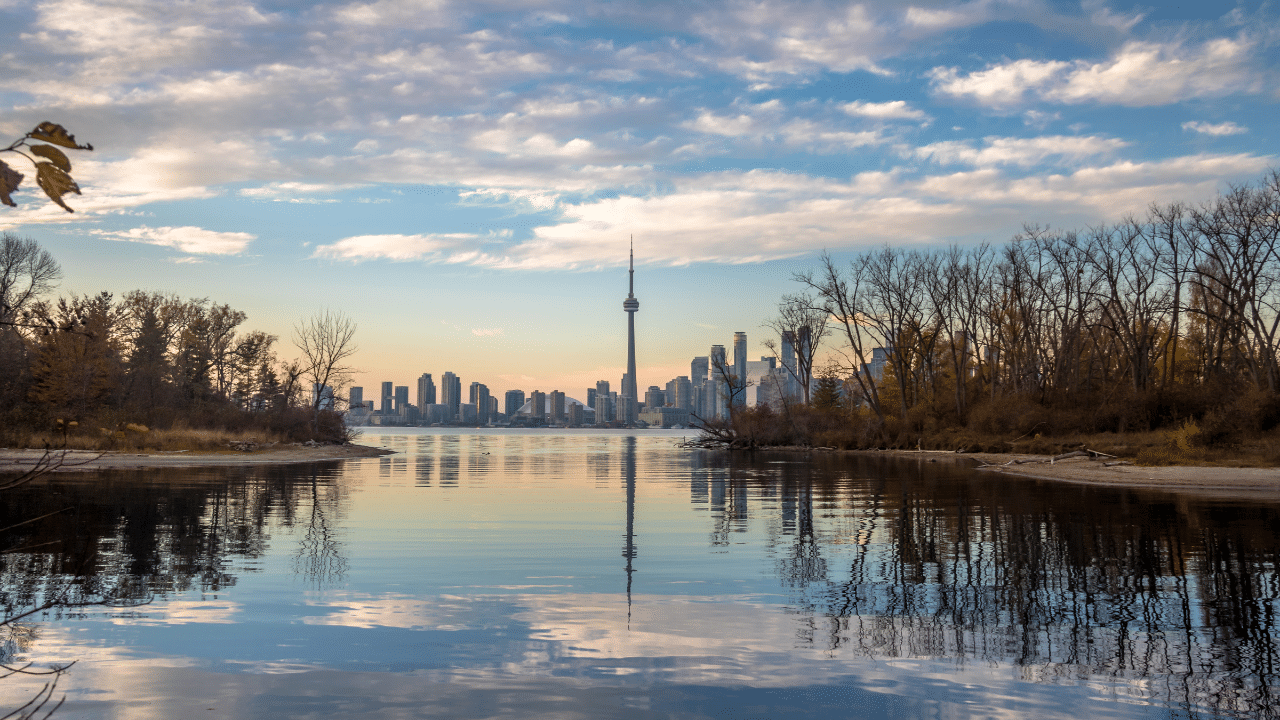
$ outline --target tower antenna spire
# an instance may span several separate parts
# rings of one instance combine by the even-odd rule
[[[631,239],[631,245],[629,267],[629,293],[628,297],[634,297],[634,237],[632,234]]]

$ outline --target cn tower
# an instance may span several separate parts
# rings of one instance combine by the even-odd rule
[[[630,399],[634,402],[638,399],[636,375],[634,315],[638,310],[639,302],[634,295],[634,258],[633,239],[632,237],[629,271],[629,293],[623,304],[624,311],[628,314],[628,355],[626,379],[621,390],[621,397]]]

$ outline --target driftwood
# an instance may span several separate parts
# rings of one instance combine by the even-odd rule
[[[1132,461],[1122,460],[1121,461],[1111,462],[1104,462],[1103,465],[1105,467],[1110,467],[1128,465],[1133,465]]]
[[[1049,457],[1048,459],[1034,458],[1025,458],[1013,459],[1003,464],[989,463],[977,466],[978,468],[1005,467],[1010,465],[1033,464],[1053,464],[1059,461],[1079,457],[1086,457],[1091,460],[1103,458],[1115,458],[1115,456],[1085,448]],[[1133,464],[1129,460],[1103,464],[1108,467],[1116,465]]]

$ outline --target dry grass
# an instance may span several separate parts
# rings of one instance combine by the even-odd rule
[[[290,442],[282,435],[257,431],[235,431],[200,429],[181,427],[166,429],[151,429],[137,424],[129,424],[119,429],[95,428],[87,430],[77,426],[69,429],[66,434],[56,432],[28,434],[24,443],[20,437],[15,445],[33,448],[65,446],[69,449],[100,451],[119,451],[150,452],[183,450],[190,451],[229,451],[232,443],[250,443],[264,444]]]
[[[1146,432],[1110,433],[1086,433],[1055,435],[1034,434],[1016,439],[979,433],[964,429],[952,429],[921,438],[921,446],[925,449],[1048,455],[1058,454],[1084,448],[1131,460],[1139,465],[1150,466],[1280,467],[1280,432],[1263,433],[1227,446],[1207,446],[1203,444],[1203,434],[1194,423],[1185,423],[1176,429]]]

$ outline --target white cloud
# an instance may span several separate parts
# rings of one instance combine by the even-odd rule
[[[444,262],[467,262],[476,259],[478,254],[475,249],[485,240],[481,235],[461,234],[426,234],[414,235],[392,234],[355,236],[345,238],[330,244],[317,246],[311,257],[339,260],[362,261],[381,259],[400,261],[418,260]]]
[[[1021,59],[996,65],[963,76],[956,67],[936,67],[927,74],[936,94],[969,100],[995,107],[1007,107],[1034,100],[1071,104],[1094,103],[1139,106],[1163,105],[1198,97],[1218,97],[1238,93],[1257,93],[1266,89],[1261,75],[1251,67],[1253,43],[1242,36],[1236,39],[1218,38],[1193,47],[1180,43],[1129,42],[1104,62]]]
[[[847,114],[857,117],[865,117],[882,120],[901,119],[919,120],[927,118],[926,112],[913,108],[908,103],[899,100],[880,103],[857,101],[842,105],[841,109]]]
[[[206,255],[234,255],[244,252],[252,240],[256,239],[256,235],[240,232],[218,232],[192,226],[176,227],[160,227],[154,228],[143,226],[125,231],[94,231],[95,234],[114,240],[144,243],[173,248],[186,253]]]
[[[1247,133],[1248,129],[1233,122],[1228,121],[1216,124],[1197,121],[1188,121],[1181,124],[1182,129],[1215,136],[1223,136]]]
[[[1122,140],[1092,136],[1063,136],[1059,135],[1028,138],[990,137],[983,139],[983,147],[976,147],[968,141],[944,141],[930,144],[915,149],[911,152],[916,157],[930,159],[942,164],[964,163],[978,166],[1011,165],[1029,167],[1055,157],[1061,162],[1078,162],[1087,158],[1112,155],[1128,144]]]

